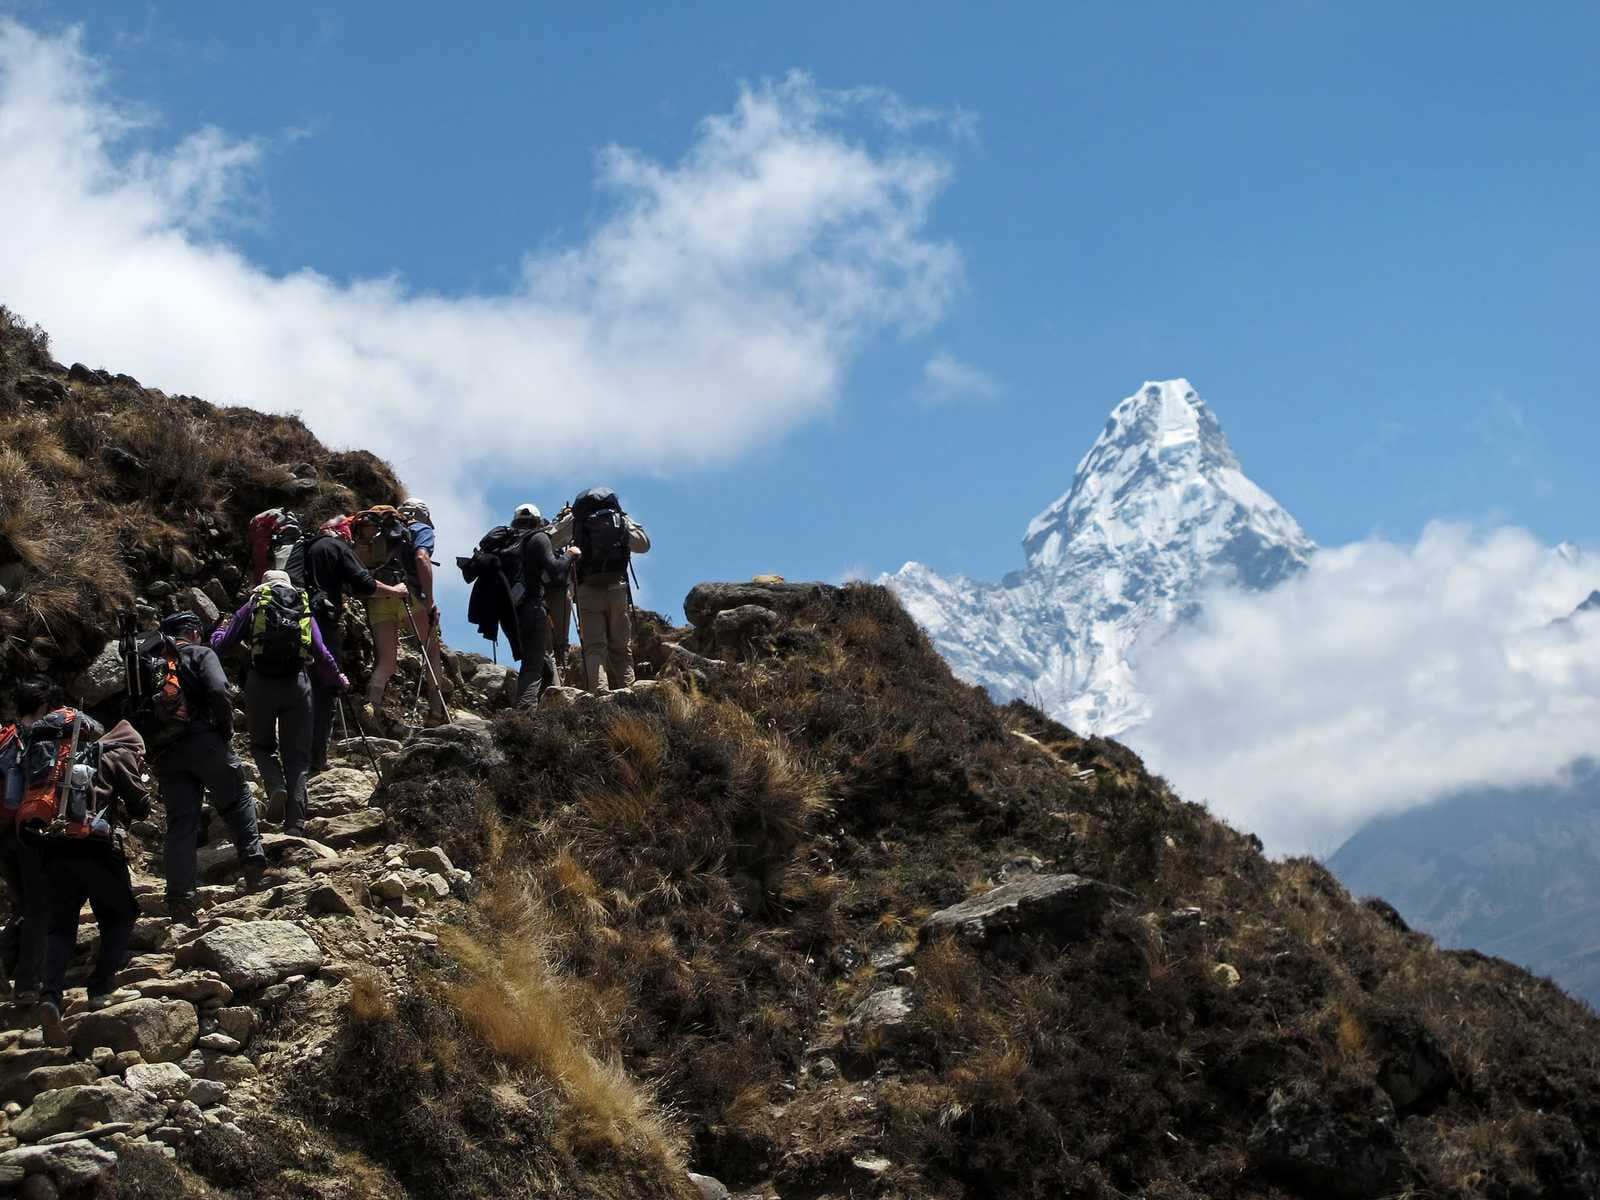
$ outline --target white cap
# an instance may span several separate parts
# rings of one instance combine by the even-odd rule
[[[261,578],[261,584],[275,586],[293,586],[292,580],[289,574],[284,570],[273,569],[264,572]]]
[[[542,522],[542,514],[538,506],[530,502],[521,504],[515,508],[512,525],[531,523],[536,524]]]
[[[426,503],[417,497],[407,497],[398,507],[398,511],[404,516],[408,516],[431,526],[432,524],[431,511]]]

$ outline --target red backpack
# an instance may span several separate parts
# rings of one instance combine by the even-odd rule
[[[265,571],[273,569],[287,569],[289,555],[301,540],[302,530],[299,517],[288,509],[276,508],[264,511],[251,519],[248,528],[248,541],[251,565],[250,585],[257,585]]]
[[[47,826],[62,815],[67,798],[75,750],[88,750],[91,744],[73,735],[80,727],[79,713],[69,707],[53,711],[27,729],[21,756],[21,798],[14,817],[19,828]]]

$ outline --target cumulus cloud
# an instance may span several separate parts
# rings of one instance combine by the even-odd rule
[[[1411,546],[1376,540],[1319,551],[1307,572],[1265,594],[1220,589],[1205,595],[1198,619],[1147,651],[1136,666],[1157,715],[1127,739],[1188,798],[1205,800],[1236,827],[1259,833],[1271,851],[1327,853],[1371,817],[1403,811],[1467,787],[1553,782],[1572,761],[1600,750],[1600,611],[1567,618],[1600,582],[1600,563],[1591,556],[1552,549],[1521,529],[1434,524]]]
[[[923,376],[923,393],[926,400],[933,404],[945,404],[966,401],[991,401],[1001,393],[998,382],[981,369],[942,350],[932,355],[924,365]]]
[[[132,373],[148,384],[273,411],[298,411],[324,440],[373,449],[394,461],[414,491],[429,496],[448,544],[463,545],[481,529],[484,486],[540,473],[580,443],[596,471],[684,469],[728,459],[827,411],[862,343],[878,333],[922,331],[939,318],[962,275],[958,250],[928,232],[929,209],[951,176],[948,158],[926,144],[927,115],[877,89],[831,93],[800,74],[742,89],[730,111],[704,118],[682,158],[664,163],[617,145],[597,154],[597,185],[607,199],[606,215],[583,241],[527,256],[516,287],[502,294],[437,295],[409,287],[400,276],[338,281],[310,267],[284,276],[263,270],[226,241],[226,230],[258,217],[262,141],[206,127],[157,148],[148,115],[109,93],[104,65],[85,52],[79,34],[43,35],[11,19],[0,22],[0,300],[49,328],[61,353]]]

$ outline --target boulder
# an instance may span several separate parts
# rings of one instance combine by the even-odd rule
[[[89,666],[68,684],[68,694],[77,702],[88,708],[92,708],[123,692],[126,686],[125,665],[119,642],[109,641]]]
[[[220,611],[227,612],[233,609],[233,599],[220,580],[214,577],[206,582],[203,589],[208,598],[215,604]]]
[[[18,397],[37,407],[48,408],[66,400],[69,394],[65,384],[50,375],[38,372],[26,372],[18,376],[13,386]]]
[[[567,686],[552,686],[546,688],[539,696],[540,707],[551,708],[565,707],[575,703],[585,694],[582,688]]]
[[[368,805],[375,789],[375,779],[366,771],[349,767],[333,767],[312,778],[307,788],[308,804],[310,811],[320,814],[348,812]]]
[[[165,1115],[164,1107],[147,1096],[121,1085],[108,1083],[69,1087],[41,1094],[33,1104],[11,1123],[10,1132],[24,1142],[35,1142],[52,1135],[111,1122],[152,1123]]]
[[[832,585],[811,582],[758,584],[746,583],[706,582],[696,585],[684,600],[684,610],[689,622],[699,630],[708,626],[719,613],[745,605],[756,605],[787,617],[811,602],[835,597],[840,590]]]
[[[27,1083],[32,1088],[35,1097],[42,1093],[58,1089],[95,1083],[99,1080],[100,1070],[92,1063],[74,1062],[40,1067],[28,1072]]]
[[[402,745],[392,767],[385,766],[385,778],[423,778],[463,768],[479,775],[503,764],[505,758],[498,748],[486,722],[467,713],[457,713],[456,723],[414,731]]]
[[[132,1090],[159,1100],[180,1100],[186,1097],[194,1080],[177,1063],[163,1062],[130,1066],[125,1073],[124,1077],[128,1086]]]
[[[231,987],[221,979],[214,976],[191,975],[141,982],[135,986],[142,996],[160,999],[176,999],[186,1001],[198,1007],[224,1004],[231,1000],[233,993]]]
[[[386,816],[382,810],[368,808],[336,816],[315,818],[307,822],[306,830],[309,837],[327,846],[339,849],[382,839],[386,826]]]
[[[221,621],[221,611],[204,590],[198,587],[191,586],[179,589],[178,596],[180,605],[199,616],[208,631],[214,628]]]
[[[746,604],[722,610],[711,621],[711,638],[722,653],[747,653],[755,643],[776,631],[783,619],[777,612],[757,604]]]
[[[450,877],[454,870],[453,864],[441,847],[435,846],[427,848],[411,850],[405,853],[406,864],[416,869]]]
[[[242,1043],[247,1042],[254,1032],[258,1018],[254,1009],[247,1006],[236,1006],[218,1009],[211,1015],[220,1030]]]
[[[856,1054],[869,1055],[891,1050],[902,1041],[908,1030],[913,1009],[910,990],[902,985],[874,992],[857,1006],[846,1021],[845,1040],[847,1048]]]
[[[94,1184],[101,1175],[116,1164],[116,1154],[85,1138],[42,1146],[24,1146],[0,1154],[0,1171],[18,1167],[29,1175],[46,1174],[59,1188],[85,1188]]]
[[[502,695],[509,687],[518,673],[515,669],[496,663],[483,663],[474,669],[467,680],[472,689],[490,698]]]
[[[714,1177],[688,1172],[688,1180],[698,1191],[701,1200],[731,1200],[731,1194],[728,1188]]]
[[[1307,1079],[1271,1094],[1266,1115],[1253,1128],[1247,1143],[1251,1162],[1270,1178],[1303,1196],[1329,1200],[1360,1200],[1392,1192],[1398,1184],[1401,1162],[1393,1104],[1385,1093],[1371,1085],[1349,1085],[1327,1091]]]
[[[1114,890],[1098,881],[1071,874],[1026,876],[932,914],[922,925],[924,935],[952,934],[970,943],[983,943],[1027,932],[1056,936],[1081,936],[1096,924],[1114,897]]]
[[[222,1055],[213,1059],[205,1066],[205,1078],[229,1085],[236,1085],[257,1078],[260,1070],[246,1057]]]
[[[242,991],[266,987],[291,975],[315,972],[325,960],[322,950],[306,931],[291,921],[255,920],[212,929],[182,948],[178,956],[181,965],[200,965],[214,969],[231,988]]]
[[[37,1090],[27,1079],[41,1067],[63,1066],[69,1059],[66,1050],[50,1046],[31,1046],[0,1051],[0,1102],[27,1103]]]
[[[140,998],[73,1018],[67,1022],[73,1048],[79,1055],[86,1055],[95,1048],[105,1046],[117,1052],[138,1051],[147,1062],[166,1062],[179,1060],[191,1049],[198,1035],[198,1017],[194,1005],[182,1000],[163,1001],[151,998]]]
[[[324,882],[312,888],[306,895],[305,900],[306,907],[309,912],[334,915],[353,916],[357,911],[354,901],[340,888],[328,882]]]

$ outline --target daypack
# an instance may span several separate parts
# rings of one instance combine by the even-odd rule
[[[291,554],[302,538],[302,529],[299,517],[289,509],[275,508],[260,513],[251,519],[248,529],[248,540],[252,573],[249,581],[253,587],[266,571],[271,569],[286,570]]]
[[[414,536],[409,526],[391,505],[376,506],[358,515],[357,522],[377,523],[384,560],[370,573],[382,582],[393,584],[405,582],[417,591],[416,554]]]
[[[47,825],[56,820],[61,813],[72,784],[79,782],[72,778],[74,729],[81,727],[81,716],[75,709],[61,708],[51,712],[36,722],[27,730],[20,761],[22,795],[15,817],[18,827],[23,829]],[[83,741],[80,733],[79,751],[88,751],[90,744]]]
[[[9,826],[14,820],[23,795],[23,776],[21,768],[22,740],[16,725],[0,726],[0,828]]]
[[[188,731],[196,714],[188,696],[189,673],[181,661],[176,643],[166,636],[158,636],[136,649],[130,664],[137,677],[130,681],[129,695],[134,698],[128,720],[143,738],[149,751],[170,743]]]
[[[250,641],[252,667],[265,675],[286,676],[295,674],[311,660],[313,643],[310,595],[303,589],[263,583],[256,591]]]
[[[580,580],[596,574],[626,573],[631,560],[629,524],[615,493],[609,489],[594,488],[580,495],[574,503],[572,515],[573,542],[582,553],[576,566]]]

